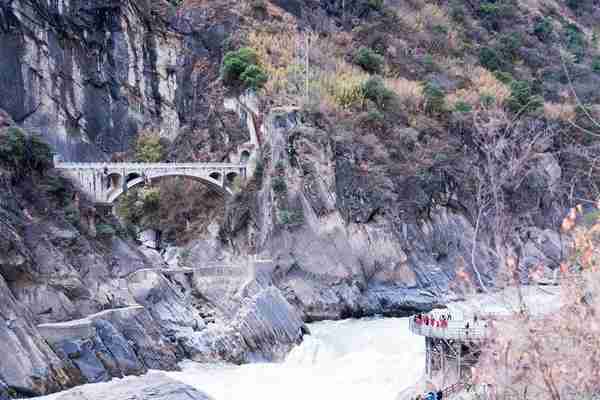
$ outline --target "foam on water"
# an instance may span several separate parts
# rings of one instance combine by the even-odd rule
[[[425,362],[425,347],[423,337],[415,336],[408,331],[408,319],[387,318],[320,322],[309,324],[312,335],[306,336],[302,344],[293,349],[283,363],[259,363],[240,366],[221,364],[200,364],[186,361],[182,365],[183,371],[167,373],[172,377],[199,389],[219,400],[240,400],[244,399],[259,400],[308,400],[353,399],[394,400],[400,391],[416,382],[423,374]]]

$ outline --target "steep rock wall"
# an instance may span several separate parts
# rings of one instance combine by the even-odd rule
[[[96,0],[8,0],[0,3],[0,72],[3,77],[0,83],[0,107],[9,112],[16,122],[43,135],[66,160],[99,160],[113,153],[127,150],[140,129],[147,125],[157,127],[163,136],[173,138],[178,131],[179,121],[175,107],[177,87],[176,69],[181,41],[173,31],[168,31],[153,6],[161,2]]]

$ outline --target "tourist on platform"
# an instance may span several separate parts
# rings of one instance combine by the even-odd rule
[[[441,390],[439,390],[436,395],[436,400],[442,400],[443,398],[443,391]]]
[[[434,392],[429,392],[425,398],[425,400],[436,400],[436,396]]]

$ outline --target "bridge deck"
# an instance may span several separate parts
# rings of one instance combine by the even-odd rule
[[[103,170],[104,168],[111,169],[207,169],[230,168],[235,169],[246,168],[246,164],[208,162],[204,163],[153,163],[131,162],[110,163],[96,162],[60,162],[55,164],[55,169],[94,169]]]

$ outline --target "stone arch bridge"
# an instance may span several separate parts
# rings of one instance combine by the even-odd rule
[[[139,185],[168,177],[185,177],[203,182],[226,196],[232,194],[231,187],[236,178],[245,179],[246,175],[246,165],[229,163],[140,163],[130,162],[108,163],[99,162],[95,163],[61,162],[56,160],[54,167],[70,180],[95,203],[108,205],[112,204],[127,190]]]

